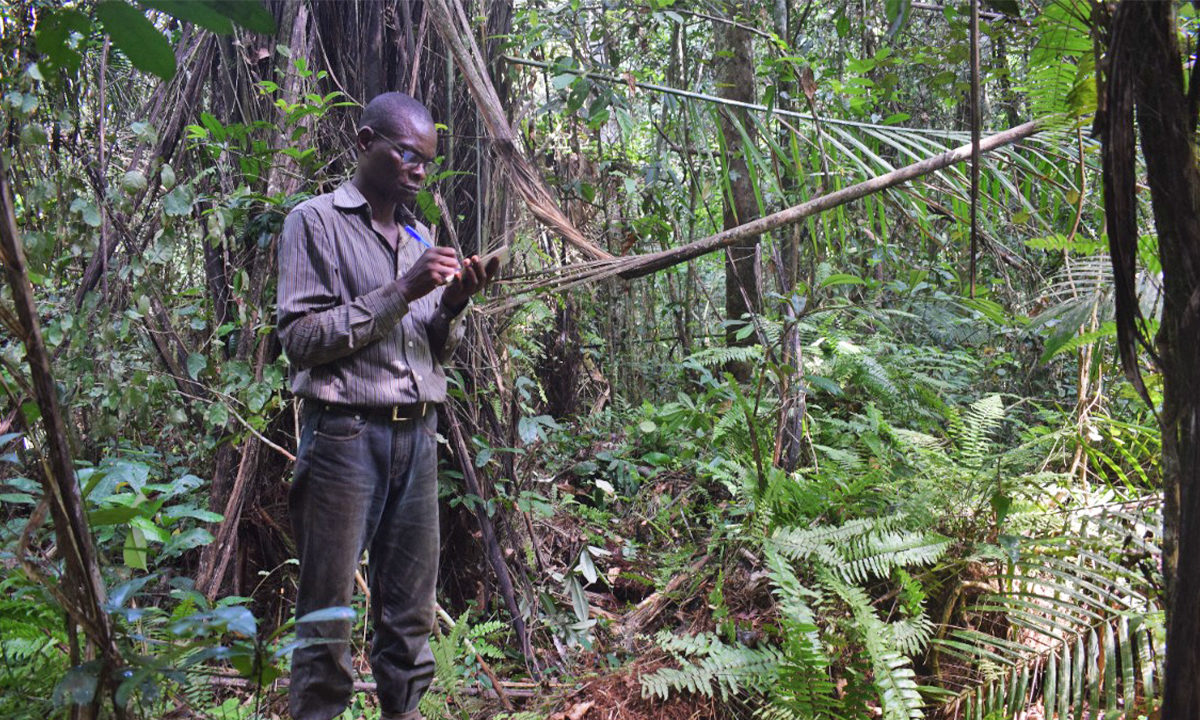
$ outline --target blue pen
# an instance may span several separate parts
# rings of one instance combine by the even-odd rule
[[[432,248],[431,244],[426,240],[410,225],[405,225],[404,228],[406,232],[420,244],[427,248]]]

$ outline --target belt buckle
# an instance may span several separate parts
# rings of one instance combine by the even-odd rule
[[[422,402],[414,405],[413,408],[414,412],[409,415],[401,415],[400,411],[401,405],[396,405],[392,406],[392,413],[391,418],[392,422],[406,422],[425,416],[427,409],[427,403]]]

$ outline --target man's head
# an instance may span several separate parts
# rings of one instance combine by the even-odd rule
[[[392,92],[378,95],[368,103],[362,114],[357,135],[359,165],[355,183],[368,193],[393,202],[409,202],[425,182],[428,163],[435,159],[437,150],[437,136],[433,120],[427,108],[417,100],[403,93]]]

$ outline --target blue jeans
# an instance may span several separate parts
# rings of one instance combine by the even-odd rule
[[[428,639],[433,628],[439,545],[437,493],[436,411],[416,420],[393,422],[384,414],[361,413],[307,401],[289,503],[300,564],[296,617],[327,607],[350,606],[354,588],[354,576],[364,549],[369,550],[370,617],[374,632],[370,657],[382,712],[399,714],[413,711],[433,678],[434,665]],[[348,620],[298,624],[297,638],[322,638],[334,641],[296,649],[293,653],[289,703],[294,720],[330,720],[345,709],[354,691]]]

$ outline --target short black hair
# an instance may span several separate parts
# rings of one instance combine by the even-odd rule
[[[388,92],[379,95],[370,100],[364,109],[359,123],[360,127],[370,127],[375,130],[387,132],[401,130],[395,126],[397,118],[415,121],[433,122],[431,114],[424,104],[409,95],[399,92]]]

